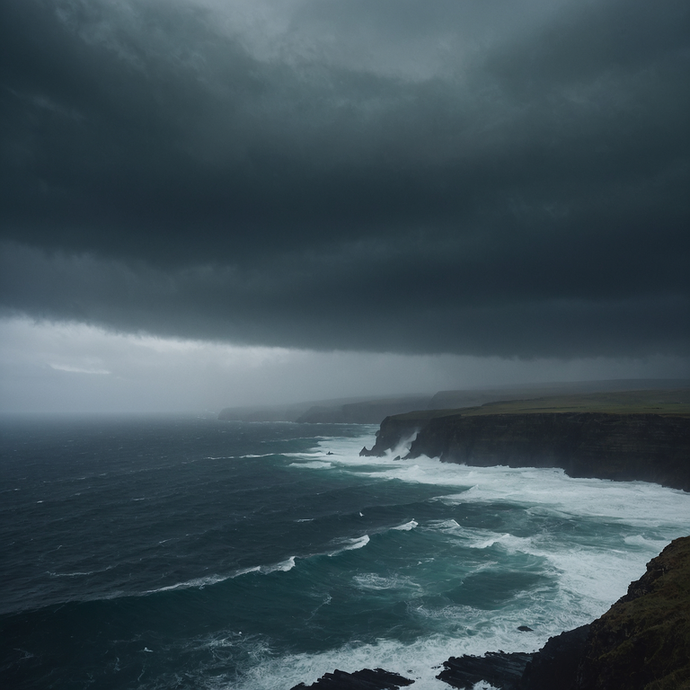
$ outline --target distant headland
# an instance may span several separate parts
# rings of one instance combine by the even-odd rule
[[[455,410],[425,410],[390,416],[382,421],[373,449],[362,448],[361,456],[381,456],[390,451],[398,452],[404,460],[424,455],[471,466],[551,467],[562,468],[570,477],[586,477],[627,481],[638,480],[658,483],[664,486],[690,491],[690,389],[645,390],[581,394],[499,402]]]

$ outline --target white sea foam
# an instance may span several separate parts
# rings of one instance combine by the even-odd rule
[[[75,577],[88,576],[94,574],[95,571],[76,572],[62,573],[57,573],[52,571],[48,571],[48,575],[51,577]]]
[[[396,575],[388,577],[382,576],[375,573],[361,573],[353,577],[354,584],[360,589],[374,591],[397,590],[404,590],[407,594],[412,596],[420,594],[423,590],[422,586],[411,578],[406,576]]]
[[[517,537],[507,533],[501,534],[486,534],[486,533],[468,544],[469,548],[485,549],[495,545],[498,545],[510,552],[519,551],[532,552],[532,548],[533,542],[532,538],[525,538]]]
[[[274,572],[287,572],[296,566],[295,558],[296,557],[292,556],[285,560],[270,566],[263,566],[260,568],[260,572],[266,574]]]
[[[413,519],[403,524],[390,529],[401,531],[410,531],[415,528],[418,527],[419,523]]]
[[[549,525],[574,520],[585,527],[585,532],[573,540],[567,530],[545,531],[528,536],[512,534],[510,529],[495,532],[479,527],[465,527],[453,519],[422,522],[419,528],[422,534],[428,530],[440,532],[457,541],[459,546],[482,550],[499,548],[509,553],[524,553],[544,560],[544,572],[552,578],[548,593],[534,587],[525,596],[534,600],[521,603],[524,615],[533,617],[554,634],[597,617],[625,592],[629,583],[644,572],[646,562],[655,555],[672,539],[685,534],[690,523],[690,500],[687,493],[643,482],[617,482],[595,479],[576,479],[568,477],[563,470],[550,468],[469,467],[422,457],[409,461],[396,461],[389,455],[383,458],[359,457],[362,438],[342,441],[336,467],[366,477],[435,485],[441,488],[458,487],[458,492],[436,498],[450,506],[466,504],[507,504],[518,506],[535,518],[544,517]],[[501,639],[483,649],[513,648]],[[591,537],[585,536],[588,522],[593,526]],[[603,534],[593,527],[602,524]],[[454,607],[450,615],[460,615]],[[524,642],[524,636],[514,640]]]
[[[650,519],[655,523],[669,515],[671,524],[677,523],[679,514],[690,520],[689,496],[684,492],[642,482],[617,482],[595,479],[575,479],[567,477],[562,469],[546,468],[472,467],[451,463],[445,463],[422,456],[408,461],[397,461],[389,456],[378,458],[358,456],[363,439],[346,439],[337,460],[339,466],[373,478],[397,479],[406,482],[430,484],[442,487],[455,486],[466,490],[454,496],[447,496],[443,500],[451,502],[466,502],[507,501],[536,506],[547,506],[552,510],[561,510],[567,514],[618,517],[635,520],[641,525],[647,525]],[[631,516],[631,505],[636,505],[636,514]]]
[[[59,572],[47,571],[47,574],[51,577],[57,578],[64,577],[72,578],[73,577],[81,577],[88,576],[101,573],[106,572],[110,570],[115,566],[110,565],[103,568],[93,570],[89,571],[79,571],[60,573]],[[61,545],[56,548],[61,548]]]
[[[337,550],[328,553],[329,556],[335,556],[345,551],[360,549],[366,546],[370,541],[370,536],[366,534],[361,537],[349,539],[342,539],[337,541],[338,546]]]
[[[252,567],[244,568],[239,570],[235,573],[234,573],[232,577],[240,577],[240,576],[256,572],[261,572],[261,566],[254,566]]]
[[[391,457],[395,458],[405,456],[409,451],[412,444],[416,438],[418,434],[418,429],[410,435],[404,438],[398,443],[396,447],[390,450],[387,454]]]
[[[455,519],[449,519],[445,520],[433,520],[425,524],[425,529],[432,529],[448,533],[454,533],[462,531],[463,529]]]
[[[286,572],[295,567],[295,556],[289,558],[274,564],[255,566],[244,568],[225,575],[213,575],[200,578],[196,578],[143,592],[142,595],[147,595],[176,590],[197,588],[200,589],[230,580],[235,578],[254,573],[267,574],[275,572]]]
[[[626,544],[639,546],[657,551],[659,551],[666,546],[667,542],[663,540],[645,538],[642,534],[632,536],[628,536],[624,538]]]
[[[330,469],[334,466],[331,461],[315,460],[316,461],[299,462],[293,463],[289,466],[296,466],[311,469]]]
[[[234,574],[225,576],[215,575],[201,578],[197,578],[154,589],[143,592],[143,595],[147,595],[176,590],[197,588],[199,589],[225,581],[235,576]]]
[[[302,682],[309,684],[337,668],[350,673],[365,668],[383,668],[414,680],[413,688],[420,690],[448,690],[448,684],[434,678],[441,670],[441,661],[462,654],[482,655],[486,650],[488,638],[507,649],[517,647],[526,651],[535,650],[547,640],[541,637],[518,632],[516,628],[502,630],[497,627],[493,630],[461,641],[452,636],[432,635],[410,643],[388,640],[380,640],[372,644],[351,644],[316,654],[296,654],[276,657],[264,652],[258,662],[241,681],[232,683],[235,690],[282,690]]]

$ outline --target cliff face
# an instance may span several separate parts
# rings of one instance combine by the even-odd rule
[[[683,537],[674,541],[647,565],[647,570],[643,577],[629,586],[628,592],[600,618],[591,624],[589,636],[579,670],[576,688],[580,690],[678,690],[690,688],[690,537]]]
[[[561,467],[570,477],[590,477],[619,480],[642,480],[690,491],[690,418],[648,414],[559,413],[464,415],[457,414],[428,418],[406,415],[384,419],[372,451],[363,450],[363,454],[382,455],[419,429],[406,457],[413,458],[422,455],[474,466],[507,465],[513,467]]]

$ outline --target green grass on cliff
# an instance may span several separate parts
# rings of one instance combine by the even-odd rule
[[[647,573],[639,580],[631,584],[629,593],[593,624],[590,634],[590,648],[582,668],[584,676],[595,680],[590,684],[583,684],[588,688],[607,688],[611,690],[690,690],[690,536],[676,540],[656,558],[649,563]]]
[[[658,414],[664,416],[675,416],[690,417],[690,389],[679,389],[675,390],[646,390],[566,395],[530,399],[488,403],[483,406],[441,410],[423,410],[397,415],[395,419],[406,420],[426,420],[437,417],[460,414],[464,416],[503,414],[556,413],[587,413],[632,414]]]

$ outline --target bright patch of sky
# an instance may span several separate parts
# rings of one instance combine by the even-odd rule
[[[0,413],[84,414],[89,413],[188,413],[216,415],[224,406],[279,404],[346,397],[428,394],[443,390],[538,382],[628,378],[687,377],[690,373],[689,361],[673,357],[576,359],[568,361],[556,359],[516,359],[446,355],[410,355],[339,351],[324,352],[273,347],[234,346],[222,343],[117,333],[78,323],[32,321],[25,318],[0,319]]]

